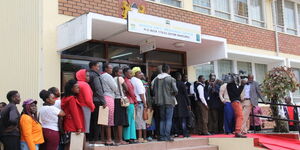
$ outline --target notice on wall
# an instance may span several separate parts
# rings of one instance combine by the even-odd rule
[[[174,39],[191,42],[197,43],[201,43],[201,27],[197,25],[181,22],[164,18],[149,15],[133,12],[129,12],[128,17],[128,31],[131,32],[139,33],[149,35],[164,37]]]

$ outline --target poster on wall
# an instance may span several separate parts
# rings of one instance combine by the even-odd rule
[[[157,36],[185,41],[197,43],[201,43],[201,27],[197,25],[181,22],[164,18],[143,14],[133,12],[129,12],[128,15],[128,31],[131,32],[144,34],[148,35]]]

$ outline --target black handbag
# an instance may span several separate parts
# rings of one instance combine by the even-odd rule
[[[191,111],[189,111],[189,115],[187,123],[187,127],[190,129],[193,129],[195,126],[195,116],[193,112]]]
[[[60,144],[64,144],[62,145],[70,143],[70,140],[71,132],[67,132],[69,133],[64,133],[60,135]]]

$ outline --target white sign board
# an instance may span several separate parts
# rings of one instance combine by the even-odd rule
[[[151,40],[146,40],[140,43],[140,52],[141,54],[146,52],[151,51],[156,49],[156,45],[155,41]]]
[[[164,37],[174,39],[191,42],[197,43],[201,43],[201,28],[200,26],[186,23],[172,20],[164,18],[154,16],[138,13],[133,12],[129,12],[128,17],[128,31],[131,32],[139,33],[149,35]]]

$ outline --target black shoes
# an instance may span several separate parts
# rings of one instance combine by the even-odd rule
[[[248,137],[240,133],[235,133],[235,137],[238,138],[246,138]]]

